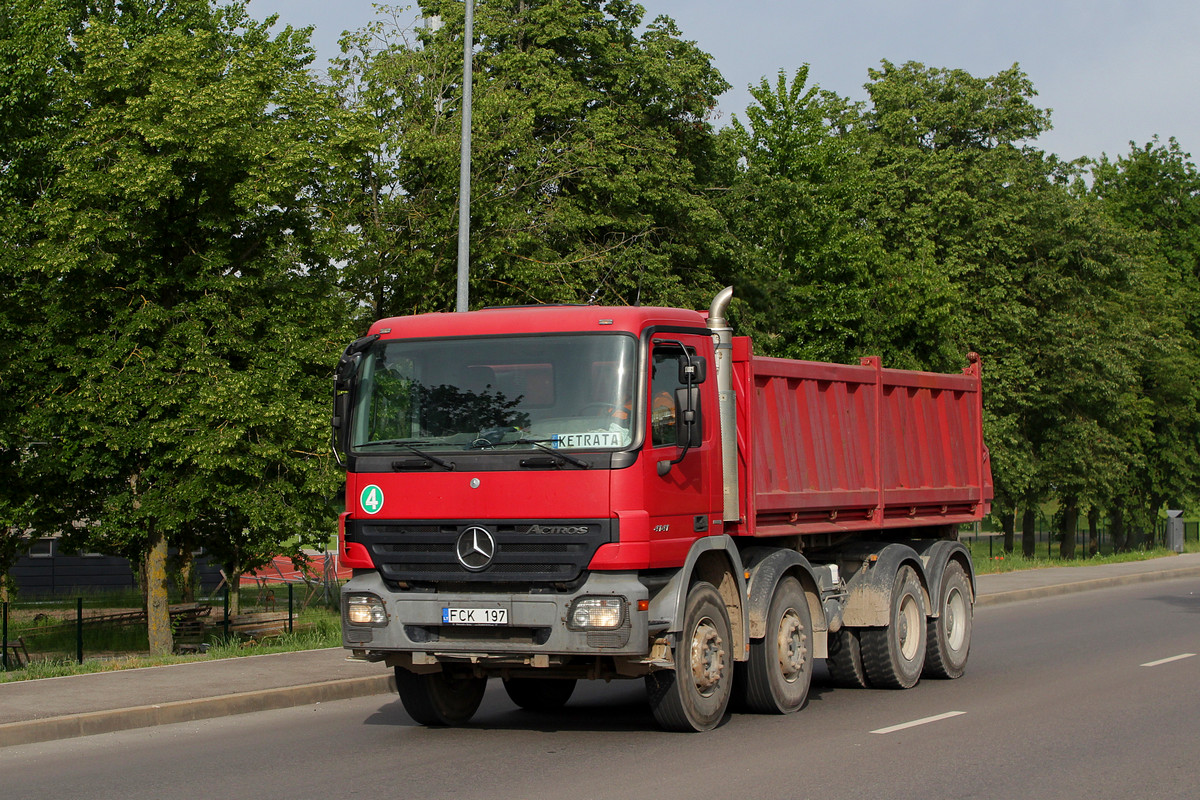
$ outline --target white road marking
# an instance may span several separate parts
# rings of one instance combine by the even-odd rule
[[[953,711],[887,727],[870,731],[872,734],[887,734],[910,728],[944,720],[965,714],[967,712],[959,711]]]
[[[1193,653],[1184,653],[1182,654],[1141,664],[1142,667],[1153,667],[1193,657],[1197,654]]]

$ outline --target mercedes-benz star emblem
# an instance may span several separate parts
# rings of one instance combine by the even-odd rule
[[[457,559],[462,566],[469,571],[476,572],[486,569],[492,562],[495,555],[496,545],[494,538],[486,529],[478,526],[473,526],[464,530],[457,539],[456,548]]]

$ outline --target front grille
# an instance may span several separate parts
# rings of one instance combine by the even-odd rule
[[[511,582],[556,583],[570,582],[578,579],[600,546],[617,540],[617,526],[614,520],[544,520],[506,521],[502,523],[466,521],[450,523],[419,521],[349,520],[346,529],[346,541],[360,543],[366,547],[382,577],[392,583],[408,582],[431,583],[442,581],[477,585]],[[494,557],[485,568],[474,571],[465,568],[458,560],[457,542],[465,530],[473,527],[485,529],[495,544]]]

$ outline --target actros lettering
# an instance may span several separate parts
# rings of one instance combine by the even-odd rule
[[[587,526],[581,526],[542,525],[536,524],[529,527],[528,534],[554,534],[577,535],[586,535],[588,531]]]

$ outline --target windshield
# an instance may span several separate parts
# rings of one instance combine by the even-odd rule
[[[627,447],[631,442],[637,341],[627,334],[528,336],[430,340],[380,341],[371,346],[360,366],[352,424],[352,449],[362,453],[419,448],[422,452],[479,449],[610,449]]]

